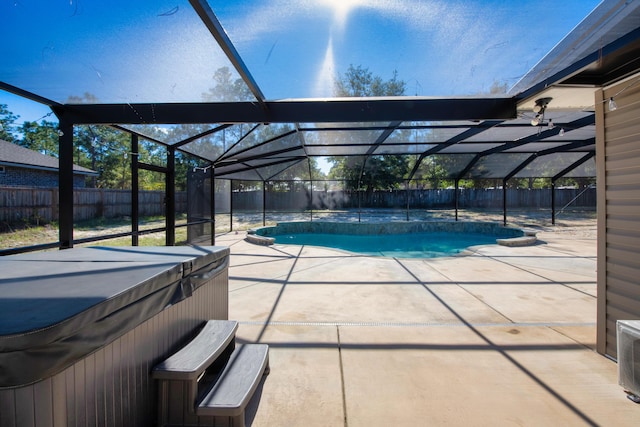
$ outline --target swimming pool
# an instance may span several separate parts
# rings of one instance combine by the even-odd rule
[[[286,244],[320,246],[338,249],[371,256],[407,258],[427,258],[456,255],[471,246],[491,244],[495,244],[497,239],[519,237],[525,233],[519,229],[504,227],[492,223],[428,222],[357,223],[303,222],[289,222],[270,227],[264,227],[254,230],[255,234],[273,239],[275,244]]]

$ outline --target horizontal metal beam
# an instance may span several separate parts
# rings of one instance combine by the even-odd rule
[[[244,164],[244,163],[256,160],[265,159],[276,158],[288,153],[301,150],[304,148],[301,146],[295,146],[291,147],[287,147],[282,149],[265,152],[244,157],[240,156],[236,159],[224,159],[214,162],[214,167],[219,168],[226,167],[240,163]],[[293,156],[284,158],[286,161],[297,158],[301,156]]]
[[[306,156],[293,157],[280,159],[276,159],[271,162],[265,163],[258,166],[251,165],[241,162],[231,165],[214,168],[215,177],[218,178],[232,177],[237,174],[251,171],[255,171],[257,175],[261,176],[260,172],[265,168],[281,165],[288,165],[278,173],[291,166],[294,164],[306,159]],[[266,180],[267,176],[262,178]],[[241,165],[243,167],[237,167]]]
[[[165,175],[168,171],[169,170],[165,167],[141,162],[138,162],[138,165],[139,169],[140,169],[146,170],[154,172],[165,173]]]
[[[192,124],[215,123],[298,123],[332,122],[347,123],[352,122],[403,121],[442,121],[465,120],[510,119],[516,118],[516,101],[512,98],[455,98],[451,99],[415,97],[385,97],[381,98],[354,98],[271,101],[265,102],[266,108],[255,102],[182,103],[136,104],[69,104],[51,107],[56,114],[75,124]]]
[[[30,100],[46,105],[50,107],[57,106],[61,106],[63,105],[49,99],[33,93],[22,89],[4,82],[0,81],[0,89]]]
[[[572,129],[572,130],[595,124],[595,115],[590,115],[566,124],[561,127],[559,126],[550,129],[546,129],[537,134],[528,136],[515,141],[507,142],[500,146],[481,152],[483,156],[506,151],[531,143],[538,142],[544,142],[543,140],[553,136],[558,135],[563,128]]]
[[[547,149],[537,152],[537,156],[542,156],[559,153],[574,152],[595,152],[595,145],[596,141],[595,138],[590,138],[580,141],[575,141],[571,143],[561,146]],[[581,150],[586,147],[590,147],[587,150]]]

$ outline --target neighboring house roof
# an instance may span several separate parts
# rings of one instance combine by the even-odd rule
[[[4,140],[0,140],[0,165],[52,171],[58,171],[59,167],[59,161],[57,158],[43,154]],[[98,172],[74,164],[73,170],[75,174],[97,176]]]

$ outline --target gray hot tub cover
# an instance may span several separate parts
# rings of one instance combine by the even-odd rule
[[[4,257],[0,259],[0,381],[0,387],[17,387],[35,382],[59,372],[97,349],[106,345],[172,304],[190,296],[203,283],[227,269],[229,249],[220,247],[93,247]]]

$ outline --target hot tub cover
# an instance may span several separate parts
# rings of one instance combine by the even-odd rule
[[[52,375],[69,366],[77,360],[112,341],[177,301],[188,297],[202,283],[227,269],[229,248],[209,246],[205,247],[92,247],[0,257],[0,387],[11,387],[29,384]]]

